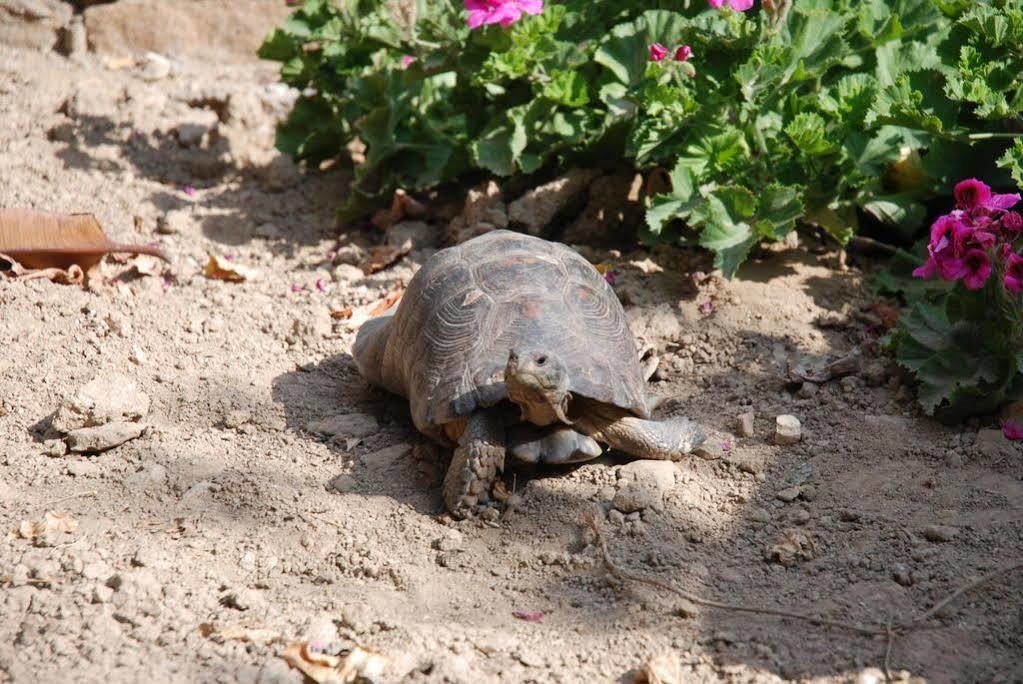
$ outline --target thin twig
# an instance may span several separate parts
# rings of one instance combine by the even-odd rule
[[[812,615],[777,609],[761,608],[724,603],[705,599],[658,580],[648,578],[625,571],[615,563],[611,557],[601,529],[599,519],[594,515],[588,516],[587,523],[596,534],[596,539],[601,550],[604,562],[610,574],[621,579],[649,585],[675,594],[695,604],[731,611],[769,615],[805,621],[813,624],[838,628],[873,637],[886,634],[882,628],[866,628],[846,622],[832,620]]]
[[[92,497],[97,496],[97,491],[86,491],[77,493],[46,503],[41,506],[43,508],[51,508],[51,507],[69,500],[77,498]]]
[[[887,639],[885,659],[885,668],[887,672],[894,639],[916,629],[922,629],[924,623],[945,607],[962,596],[1005,574],[1023,568],[1022,561],[991,572],[961,587],[937,603],[931,608],[911,621],[892,627],[890,622],[886,625],[867,628],[851,623],[823,618],[805,613],[776,609],[752,607],[725,603],[705,599],[663,582],[628,572],[616,564],[610,554],[602,529],[602,522],[598,512],[590,511],[584,518],[584,523],[594,532],[596,541],[601,551],[603,561],[610,574],[620,579],[648,585],[677,595],[695,604],[724,610],[775,616],[803,621],[822,626],[833,627],[872,637],[883,636]]]
[[[850,238],[848,245],[862,249],[871,249],[884,252],[888,254],[893,255],[898,252],[898,248],[892,245],[864,236],[857,235]]]
[[[885,676],[886,684],[892,684],[892,680],[890,672],[890,664],[891,656],[895,635],[891,627],[891,622],[890,620],[885,624],[886,634],[886,645],[883,666],[883,672]]]
[[[1003,575],[1023,568],[1023,562],[1018,562],[993,571],[963,586],[937,603],[924,613],[915,619],[896,628],[899,632],[909,630],[917,627],[928,620],[948,605],[963,595]]]

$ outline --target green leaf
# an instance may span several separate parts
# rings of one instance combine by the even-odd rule
[[[715,267],[720,268],[726,278],[733,278],[739,265],[744,261],[753,245],[758,241],[748,220],[756,211],[757,201],[751,192],[740,186],[727,186],[718,189],[708,195],[703,203],[697,205],[691,212],[690,221],[693,225],[702,228],[699,240],[700,245],[716,252]]]
[[[585,78],[575,71],[559,71],[553,73],[549,82],[544,85],[542,91],[543,96],[559,104],[569,107],[581,107],[587,105],[590,101]]]
[[[860,205],[863,210],[883,222],[897,227],[904,236],[910,236],[922,225],[926,212],[924,206],[915,200],[915,193],[904,193],[900,194],[878,195],[861,201]]]
[[[275,29],[268,34],[259,49],[257,54],[262,59],[285,62],[291,59],[298,52],[298,47],[293,39],[286,33],[279,29]]]
[[[812,112],[806,112],[797,115],[785,128],[785,132],[800,151],[807,156],[816,156],[830,153],[835,148],[828,137],[825,120],[819,114]]]
[[[778,240],[782,239],[795,228],[796,221],[803,215],[804,209],[801,189],[795,186],[784,186],[773,182],[762,189],[759,199],[759,210],[758,233],[763,236]]]
[[[1023,186],[1023,139],[1016,138],[1013,143],[998,160],[998,166],[1009,171],[1013,179],[1018,185]]]

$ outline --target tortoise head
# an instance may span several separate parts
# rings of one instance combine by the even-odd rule
[[[547,351],[537,350],[526,351],[515,349],[510,351],[505,373],[505,383],[509,397],[522,410],[522,419],[538,425],[548,425],[557,421],[572,423],[567,416],[568,405],[571,397],[569,389],[569,375],[566,367],[557,356]]]

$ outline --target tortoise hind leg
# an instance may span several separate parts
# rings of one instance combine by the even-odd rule
[[[366,321],[359,329],[352,350],[352,355],[362,376],[374,385],[382,386],[383,357],[393,326],[394,313],[393,312]]]
[[[504,467],[505,453],[505,441],[504,421],[497,411],[479,411],[470,416],[443,482],[443,495],[446,507],[452,515],[458,518],[470,517],[476,513],[478,505],[488,500],[491,487]]]

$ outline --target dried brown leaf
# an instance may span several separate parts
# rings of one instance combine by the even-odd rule
[[[168,260],[163,251],[156,247],[141,245],[125,245],[112,242],[103,232],[93,214],[78,214],[66,215],[32,210],[14,209],[0,209],[0,253],[29,270],[56,269],[67,271],[75,265],[86,272],[98,263],[104,255],[112,253],[146,254]]]
[[[222,280],[230,282],[243,282],[249,280],[257,280],[259,274],[257,270],[240,264],[235,263],[219,256],[211,255],[209,260],[204,269],[204,275],[208,278]]]
[[[398,302],[399,302],[404,292],[404,287],[401,286],[390,292],[369,311],[369,316],[374,317],[379,316],[385,313]]]
[[[781,531],[773,544],[765,550],[765,557],[768,561],[778,563],[784,566],[790,566],[801,560],[812,560],[816,555],[816,547],[813,539],[807,532],[793,528],[789,528]]]
[[[352,318],[353,314],[353,309],[350,307],[346,307],[338,310],[332,310],[330,313],[332,319],[337,320],[346,320]]]
[[[369,275],[384,270],[398,261],[411,251],[412,243],[408,240],[400,246],[384,245],[376,246],[371,249],[369,255],[360,266],[364,274]]]
[[[284,649],[282,656],[291,666],[299,670],[308,677],[319,684],[351,684],[361,678],[380,678],[387,666],[387,660],[383,655],[357,646],[342,656],[335,656],[317,652],[311,648],[308,642],[291,643]]]
[[[17,534],[24,539],[34,539],[49,533],[72,533],[78,528],[78,521],[70,517],[67,512],[47,511],[42,520],[33,521],[27,520],[21,522]]]
[[[385,231],[406,218],[421,218],[426,215],[426,207],[421,203],[407,194],[404,190],[398,189],[394,194],[391,207],[377,212],[371,219],[371,223],[381,231]]]

